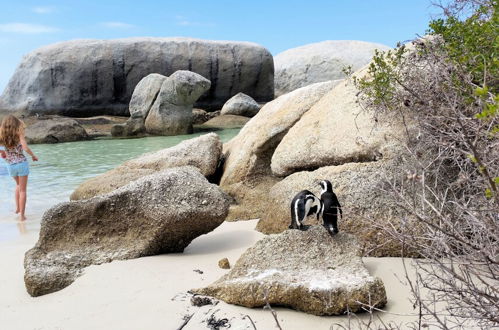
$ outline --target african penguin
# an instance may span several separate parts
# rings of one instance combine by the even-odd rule
[[[307,190],[302,190],[292,199],[291,206],[291,223],[289,227],[291,229],[303,229],[303,222],[308,215],[317,214],[317,220],[322,210],[322,204],[319,198],[318,198],[311,192]]]
[[[320,197],[323,207],[322,212],[323,224],[331,235],[338,233],[337,218],[338,220],[338,213],[342,216],[342,209],[340,204],[336,195],[333,191],[331,182],[327,180],[322,180],[320,183],[322,189]]]

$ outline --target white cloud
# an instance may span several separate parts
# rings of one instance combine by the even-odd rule
[[[55,9],[54,7],[44,6],[38,6],[36,7],[32,7],[31,10],[36,13],[39,14],[49,14],[55,11]]]
[[[59,31],[57,28],[49,26],[36,24],[26,23],[8,23],[4,24],[0,24],[0,32],[14,33],[25,34],[34,34],[51,33]]]
[[[119,29],[127,29],[135,27],[136,26],[131,24],[120,22],[115,21],[112,21],[108,22],[104,22],[100,23],[100,25],[108,28]]]

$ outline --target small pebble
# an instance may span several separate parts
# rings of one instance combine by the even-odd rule
[[[218,265],[220,268],[225,269],[230,269],[230,264],[228,259],[226,258],[222,258],[224,259],[219,260]]]

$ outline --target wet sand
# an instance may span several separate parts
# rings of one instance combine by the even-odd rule
[[[276,329],[274,320],[270,312],[260,308],[252,309],[220,303],[215,306],[193,307],[185,297],[186,290],[207,285],[229,271],[218,268],[218,260],[226,256],[233,265],[241,254],[264,235],[254,230],[256,220],[240,222],[226,222],[214,231],[193,241],[182,254],[170,254],[123,261],[89,267],[72,285],[58,292],[35,298],[30,297],[25,290],[23,279],[23,254],[34,245],[37,239],[37,230],[29,230],[0,241],[0,329],[165,329],[177,329],[182,325],[184,316],[194,314],[193,319],[183,329],[205,329],[194,321],[202,313],[210,313],[216,310],[219,315],[241,319],[243,315],[249,315],[259,330]],[[402,324],[415,320],[414,316],[400,316],[392,314],[412,314],[408,288],[401,283],[395,274],[403,278],[403,270],[401,258],[364,258],[365,263],[371,273],[384,281],[388,297],[387,313],[374,313],[386,322],[391,321]],[[330,329],[332,324],[348,322],[347,317],[319,317],[283,308],[275,308],[282,329]],[[2,221],[2,227],[6,224],[17,225],[13,222]],[[364,314],[360,318],[367,319],[368,315]],[[351,328],[356,328],[354,319]],[[202,270],[201,274],[193,270]]]

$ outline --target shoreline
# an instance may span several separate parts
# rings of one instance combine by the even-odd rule
[[[225,222],[215,230],[194,240],[183,253],[159,255],[109,263],[86,268],[82,276],[66,288],[57,292],[35,298],[29,296],[24,286],[23,254],[33,246],[39,235],[31,230],[14,241],[0,242],[0,292],[4,293],[0,297],[0,326],[8,329],[176,329],[182,325],[184,315],[194,314],[193,320],[205,313],[213,311],[230,319],[249,315],[258,329],[275,329],[275,322],[270,312],[261,308],[252,309],[227,304],[221,301],[214,307],[205,306],[201,308],[191,306],[185,294],[188,290],[210,284],[228,271],[218,267],[218,260],[227,257],[232,265],[236,262],[240,255],[264,235],[254,230],[257,220]],[[400,325],[417,319],[412,316],[400,316],[392,314],[412,314],[412,306],[407,298],[410,291],[394,275],[404,276],[401,258],[362,258],[371,275],[380,277],[385,284],[389,301],[385,309],[389,313],[374,313],[385,322],[395,322]],[[330,329],[332,324],[348,322],[347,316],[320,317],[280,307],[275,307],[282,329]],[[191,322],[183,329],[200,329]],[[368,320],[369,314],[358,314],[360,319]],[[194,271],[201,270],[203,274]]]

